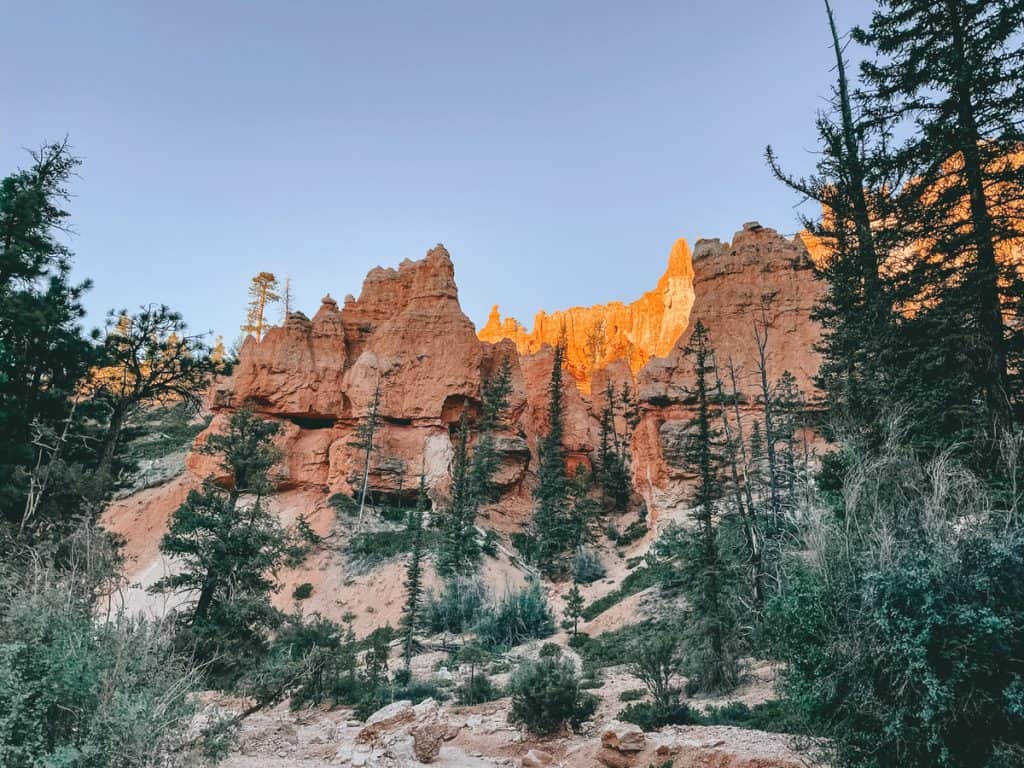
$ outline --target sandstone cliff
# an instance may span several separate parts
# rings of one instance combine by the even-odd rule
[[[630,304],[616,302],[588,307],[575,307],[550,313],[541,310],[535,315],[533,329],[529,331],[513,317],[502,320],[497,305],[493,308],[487,323],[478,333],[480,340],[495,342],[504,339],[512,340],[521,355],[536,354],[544,345],[556,345],[564,331],[567,348],[567,369],[585,393],[590,391],[590,380],[594,372],[617,360],[625,360],[633,372],[639,371],[651,358],[668,354],[686,327],[694,300],[692,255],[685,239],[678,239],[671,250],[667,268],[655,288]]]

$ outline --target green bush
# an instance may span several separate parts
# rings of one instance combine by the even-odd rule
[[[502,697],[503,693],[487,675],[479,672],[470,679],[466,680],[456,688],[455,693],[457,702],[462,705],[473,705],[495,700]]]
[[[651,563],[644,567],[636,569],[625,576],[617,589],[596,600],[584,608],[582,616],[585,620],[589,621],[631,595],[636,594],[650,587],[661,583],[667,571],[667,565],[659,563]]]
[[[635,724],[645,731],[653,731],[667,725],[686,725],[696,723],[697,719],[692,709],[683,702],[677,702],[668,706],[660,707],[650,702],[637,702],[629,705],[619,712],[617,719]]]
[[[597,706],[597,698],[581,691],[575,666],[571,660],[560,655],[556,646],[551,646],[554,650],[544,654],[537,662],[524,662],[513,675],[510,685],[512,696],[512,705],[509,717],[511,723],[521,725],[536,735],[550,735],[558,732],[567,724],[576,729],[593,714]]]
[[[606,569],[596,553],[587,549],[580,549],[574,557],[572,565],[572,575],[575,582],[582,584],[590,584],[605,577]]]
[[[80,572],[63,572],[49,567],[33,565],[24,574],[0,573],[0,588],[5,596],[0,605],[0,765],[10,768],[97,766],[101,768],[141,768],[157,764],[171,767],[196,765],[202,757],[188,744],[190,725],[201,704],[196,694],[202,689],[200,672],[189,656],[176,653],[172,623],[136,619],[120,613],[98,617],[93,613],[95,594]]]
[[[314,589],[312,583],[306,582],[295,587],[292,594],[293,599],[299,601],[307,599],[312,595]]]
[[[636,688],[634,689],[628,689],[621,692],[618,697],[621,702],[632,702],[642,700],[647,694],[647,690],[640,688]]]
[[[488,647],[512,647],[528,640],[547,637],[555,632],[555,620],[539,583],[535,581],[528,586],[518,591],[509,591],[493,610],[485,613],[475,627],[480,643]]]
[[[358,515],[359,505],[350,495],[342,493],[334,493],[328,499],[328,503],[337,513],[352,517]]]
[[[403,529],[383,530],[361,533],[351,538],[348,547],[348,552],[351,557],[360,559],[369,564],[373,564],[398,557],[411,551],[415,533],[409,530]],[[423,538],[428,538],[429,531],[422,531]]]
[[[354,709],[354,714],[357,719],[364,721],[380,709],[396,701],[409,700],[415,705],[429,698],[433,698],[437,701],[444,701],[449,698],[448,694],[435,683],[427,681],[414,681],[405,686],[391,685],[381,685],[364,692]]]
[[[792,734],[808,734],[805,724],[793,703],[788,700],[770,700],[750,707],[740,702],[731,702],[721,707],[710,707],[699,716],[699,723],[709,725],[728,725],[763,731]]]
[[[436,598],[431,595],[428,599],[425,615],[427,624],[433,633],[446,632],[459,634],[472,628],[489,608],[490,595],[484,583],[478,579],[456,577],[446,581],[443,591]]]

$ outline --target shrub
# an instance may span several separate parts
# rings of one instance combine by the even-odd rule
[[[582,616],[585,620],[589,621],[631,595],[636,594],[650,587],[661,583],[668,570],[668,566],[663,563],[650,562],[646,567],[636,569],[625,576],[617,589],[600,598],[584,608]]]
[[[402,529],[382,530],[362,533],[355,536],[349,541],[348,552],[352,557],[361,559],[368,564],[373,564],[398,557],[411,551],[415,535],[413,531],[403,528]],[[425,539],[424,546],[429,547],[430,532],[425,530],[420,533]]]
[[[539,583],[535,581],[528,586],[516,592],[509,591],[492,612],[485,613],[475,628],[480,642],[487,647],[512,647],[530,639],[543,638],[555,633],[555,620]]]
[[[425,613],[426,621],[432,632],[448,632],[456,634],[469,630],[489,608],[490,595],[484,583],[479,579],[456,577],[446,581],[444,589],[436,599],[431,595],[428,600]]]
[[[645,731],[653,731],[667,725],[685,725],[694,723],[697,719],[692,709],[683,702],[678,701],[667,707],[660,707],[652,702],[637,702],[629,705],[619,712],[617,719],[635,724]]]
[[[37,564],[22,574],[8,573],[6,564],[0,567],[0,585],[5,597],[0,603],[0,764],[8,768],[34,768],[38,766],[112,766],[132,768],[155,765],[184,768],[199,763],[198,750],[188,746],[189,728],[201,705],[196,694],[202,687],[201,675],[189,656],[176,654],[172,623],[136,619],[120,613],[99,620],[93,613],[95,592],[81,568],[68,572]]]
[[[455,691],[456,700],[463,705],[473,705],[495,700],[502,697],[502,692],[487,675],[479,672],[458,686]]]
[[[497,557],[498,553],[498,534],[492,529],[487,529],[484,536],[481,546],[481,551],[489,557]]]
[[[385,684],[372,688],[364,693],[354,708],[354,714],[357,719],[364,721],[380,709],[396,701],[407,700],[417,704],[429,698],[439,701],[444,701],[449,698],[448,694],[435,683],[426,681],[413,681],[406,686],[390,685]]]
[[[750,707],[741,702],[731,702],[721,707],[709,707],[699,718],[701,724],[712,725],[728,725],[770,732],[813,735],[808,733],[806,725],[792,701],[784,700],[770,700]]]
[[[646,690],[638,688],[633,689],[628,689],[621,692],[618,697],[621,702],[629,702],[638,701],[644,698],[647,694]]]
[[[313,585],[307,581],[295,587],[292,594],[293,599],[299,601],[307,599],[313,594]]]
[[[338,513],[353,517],[358,514],[359,504],[350,496],[343,493],[334,493],[328,499],[328,504]]]
[[[579,549],[575,555],[572,566],[572,574],[574,581],[583,584],[590,584],[605,577],[606,569],[596,553],[587,549]]]
[[[550,735],[558,732],[568,725],[575,729],[596,710],[597,700],[593,695],[581,692],[575,666],[571,660],[551,650],[535,662],[524,662],[515,672],[510,683],[512,702],[509,721],[523,726],[532,733],[539,735]]]

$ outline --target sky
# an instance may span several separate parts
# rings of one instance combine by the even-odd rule
[[[655,286],[677,237],[730,239],[745,221],[756,220],[789,235],[799,228],[796,196],[772,178],[763,161],[764,146],[771,143],[791,170],[805,174],[815,163],[815,115],[826,103],[834,74],[824,11],[820,0],[677,0],[500,2],[307,0],[124,0],[0,0],[0,175],[27,164],[26,149],[66,136],[83,162],[71,205],[76,275],[95,281],[86,301],[90,324],[101,324],[106,310],[160,301],[182,312],[192,329],[235,338],[244,316],[249,278],[264,270],[291,277],[297,307],[312,316],[322,295],[358,294],[367,270],[421,257],[439,241],[452,254],[463,309],[479,327],[493,304],[530,325],[536,310],[633,299]],[[866,22],[872,4],[867,0],[832,0],[841,27]]]

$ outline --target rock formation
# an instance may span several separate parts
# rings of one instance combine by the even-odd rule
[[[454,431],[464,411],[472,424],[480,411],[482,382],[507,358],[511,361],[512,389],[508,414],[495,438],[500,460],[497,478],[501,497],[482,511],[481,523],[505,535],[520,530],[532,515],[538,441],[546,431],[547,390],[558,332],[565,321],[570,351],[569,368],[585,378],[565,377],[565,445],[571,465],[590,463],[597,445],[606,381],[636,392],[639,419],[630,441],[630,464],[637,493],[632,508],[653,523],[662,515],[683,514],[691,479],[672,451],[692,412],[688,390],[693,376],[684,349],[697,318],[710,328],[720,366],[733,363],[745,408],[757,416],[757,349],[752,328],[756,318],[768,320],[768,369],[773,380],[788,369],[813,400],[811,378],[818,367],[813,347],[820,331],[808,316],[821,291],[805,242],[750,223],[729,242],[699,240],[692,256],[684,241],[677,241],[659,286],[631,305],[615,304],[543,315],[530,334],[505,333],[519,327],[493,320],[479,335],[460,307],[451,258],[439,245],[419,261],[405,261],[396,269],[374,269],[368,274],[358,299],[348,296],[341,307],[327,295],[312,320],[296,311],[259,341],[247,339],[232,376],[216,384],[208,400],[215,417],[199,441],[222,429],[232,411],[245,405],[282,424],[276,439],[284,456],[273,474],[287,514],[315,513],[321,534],[343,522],[326,502],[335,494],[352,495],[360,485],[364,455],[352,444],[380,386],[379,417],[368,483],[375,500],[413,501],[422,470],[432,499],[442,502],[447,497]],[[215,458],[195,451],[187,457],[185,474],[165,485],[117,502],[104,516],[105,525],[129,539],[131,577],[146,585],[163,572],[156,546],[170,516],[187,491],[209,476],[228,484]],[[595,370],[581,363],[581,344],[595,324],[603,323],[608,343]],[[329,614],[342,609],[326,591],[312,601]],[[369,597],[353,593],[345,598],[350,608]],[[294,576],[302,581],[319,579],[307,573]]]
[[[616,302],[588,307],[575,307],[549,314],[542,310],[535,316],[533,329],[529,332],[514,318],[501,319],[497,304],[493,307],[488,321],[478,334],[481,340],[492,342],[510,338],[521,355],[536,354],[546,345],[555,346],[564,330],[567,346],[567,369],[585,393],[590,391],[590,379],[594,372],[617,360],[624,360],[635,374],[652,358],[668,354],[686,327],[694,299],[694,272],[690,249],[685,239],[678,239],[671,249],[667,268],[655,288],[630,304]]]

